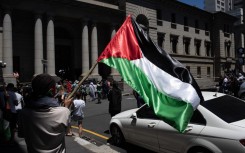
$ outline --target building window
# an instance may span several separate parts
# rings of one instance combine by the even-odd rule
[[[224,36],[224,37],[228,37],[229,39],[230,35],[230,26],[226,24],[224,24],[224,30],[223,28]]]
[[[177,53],[178,43],[178,36],[174,35],[171,35],[170,38],[171,47],[172,53]]]
[[[210,76],[211,71],[210,73],[210,67],[207,67],[207,77],[211,77]]]
[[[206,56],[210,57],[211,55],[212,57],[211,50],[211,43],[207,41],[205,41],[205,44]]]
[[[176,15],[177,14],[173,13],[171,15],[171,23],[176,23]]]
[[[224,24],[224,32],[230,33],[230,26],[226,24]]]
[[[199,21],[197,20],[195,20],[195,28],[198,29],[199,29]]]
[[[183,38],[184,50],[185,54],[188,55],[190,54],[190,38],[183,37],[185,38]]]
[[[188,18],[186,17],[184,17],[184,31],[189,31],[188,22]]]
[[[162,20],[162,11],[158,9],[157,12],[157,18],[158,20]]]
[[[163,49],[164,49],[165,35],[164,33],[159,33],[157,34],[158,38],[158,46],[162,48]]]
[[[186,17],[184,17],[184,26],[188,26],[188,18]]]
[[[231,57],[231,53],[230,49],[231,45],[231,41],[225,41],[225,49],[226,55],[227,57]]]
[[[161,10],[157,10],[157,25],[162,26],[163,25],[162,21],[163,23],[162,18],[162,11]]]
[[[173,12],[171,15],[171,27],[172,29],[176,29],[177,27],[176,20],[176,16]]]
[[[225,24],[224,23],[223,32],[227,32],[228,30],[227,29],[227,25]]]
[[[196,39],[194,42],[195,42],[196,55],[200,56],[200,50],[201,44],[201,40]]]
[[[195,33],[199,34],[199,21],[197,20],[195,20]]]
[[[208,23],[205,23],[205,35],[208,36],[209,36],[209,27]]]
[[[209,31],[209,27],[208,23],[205,23],[205,31]]]
[[[171,23],[171,27],[172,29],[176,29],[177,27],[176,23]]]
[[[197,78],[201,78],[201,67],[197,67]]]

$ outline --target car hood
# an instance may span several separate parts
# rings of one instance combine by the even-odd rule
[[[137,107],[136,109],[132,109],[125,111],[122,112],[112,117],[113,119],[118,118],[124,118],[131,117],[133,113],[137,111],[138,109]]]
[[[240,127],[245,128],[245,119],[242,120],[230,123],[232,125]]]

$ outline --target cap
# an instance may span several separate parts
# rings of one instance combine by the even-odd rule
[[[36,76],[32,81],[32,86],[33,92],[35,96],[39,96],[46,95],[49,90],[54,87],[56,83],[54,78],[48,74],[40,74]]]

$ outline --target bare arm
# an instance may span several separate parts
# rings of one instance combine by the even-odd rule
[[[72,97],[68,97],[64,99],[64,106],[68,108],[69,108],[72,102],[73,102],[73,98]]]

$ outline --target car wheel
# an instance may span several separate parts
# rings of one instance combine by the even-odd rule
[[[120,129],[117,125],[112,125],[111,128],[110,132],[111,132],[112,137],[112,141],[114,145],[118,146],[122,146],[124,144],[125,140],[123,135]]]
[[[240,97],[240,99],[245,100],[245,93],[242,93]]]
[[[195,148],[191,148],[188,152],[189,153],[211,153],[213,152],[205,148],[201,147],[193,147]]]

